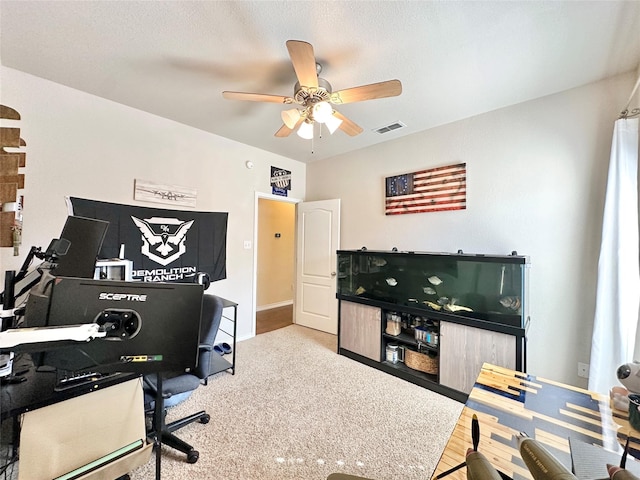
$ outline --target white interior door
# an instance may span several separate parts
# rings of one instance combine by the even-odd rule
[[[339,247],[340,231],[340,199],[327,200],[301,203],[297,204],[297,233],[296,278],[295,323],[301,325],[337,335],[337,310],[336,287],[337,251]]]

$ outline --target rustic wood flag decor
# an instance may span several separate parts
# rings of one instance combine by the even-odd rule
[[[27,145],[20,135],[20,128],[15,125],[15,121],[21,120],[20,114],[12,108],[4,105],[0,105],[0,119],[12,120],[14,126],[0,126],[0,247],[13,247],[15,256],[19,255],[19,246],[21,242],[22,216],[22,195],[18,192],[25,188],[25,175],[18,170],[26,166],[26,154],[22,149]]]
[[[385,214],[389,215],[428,212],[466,209],[466,163],[461,163],[388,177],[386,177]]]

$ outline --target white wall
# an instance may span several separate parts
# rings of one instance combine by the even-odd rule
[[[19,268],[31,245],[46,247],[51,239],[58,236],[66,219],[65,195],[119,203],[160,206],[133,201],[133,185],[136,178],[160,183],[181,185],[197,189],[198,194],[196,210],[229,212],[227,242],[227,279],[213,283],[209,291],[239,303],[238,337],[245,338],[253,334],[252,302],[253,298],[253,250],[243,249],[243,240],[254,240],[254,217],[255,191],[270,193],[270,167],[274,165],[292,171],[292,198],[305,198],[305,164],[260,150],[11,69],[3,67],[0,71],[2,103],[15,109],[21,114],[21,135],[26,143],[26,174],[23,241],[20,257],[13,257],[11,248],[0,248],[0,271]],[[244,166],[248,159],[256,166],[250,170]]]
[[[595,283],[601,231],[601,220],[613,124],[629,95],[636,76],[629,74],[450,124],[325,161],[309,164],[307,168],[307,200],[341,198],[341,248],[389,249],[456,252],[459,248],[468,253],[508,254],[514,250],[530,257],[530,305],[531,323],[528,333],[528,369],[530,373],[585,387],[587,381],[577,377],[577,363],[589,361],[594,307]],[[467,210],[388,216],[384,215],[384,177],[459,162],[467,163]]]

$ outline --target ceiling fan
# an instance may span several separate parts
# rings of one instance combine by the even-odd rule
[[[401,95],[402,87],[400,80],[392,80],[350,88],[334,92],[328,81],[319,77],[321,66],[316,61],[312,45],[304,41],[288,40],[286,44],[297,77],[293,97],[276,95],[227,91],[222,92],[224,99],[278,103],[289,105],[297,104],[295,108],[283,111],[281,115],[284,125],[275,133],[275,137],[287,137],[296,129],[299,136],[306,139],[313,139],[314,122],[325,125],[332,135],[338,128],[350,136],[355,136],[363,132],[362,128],[337,111],[331,106]]]

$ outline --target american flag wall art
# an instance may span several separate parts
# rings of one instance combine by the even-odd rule
[[[466,163],[460,163],[396,176],[386,177],[385,214],[390,215],[466,209]]]

